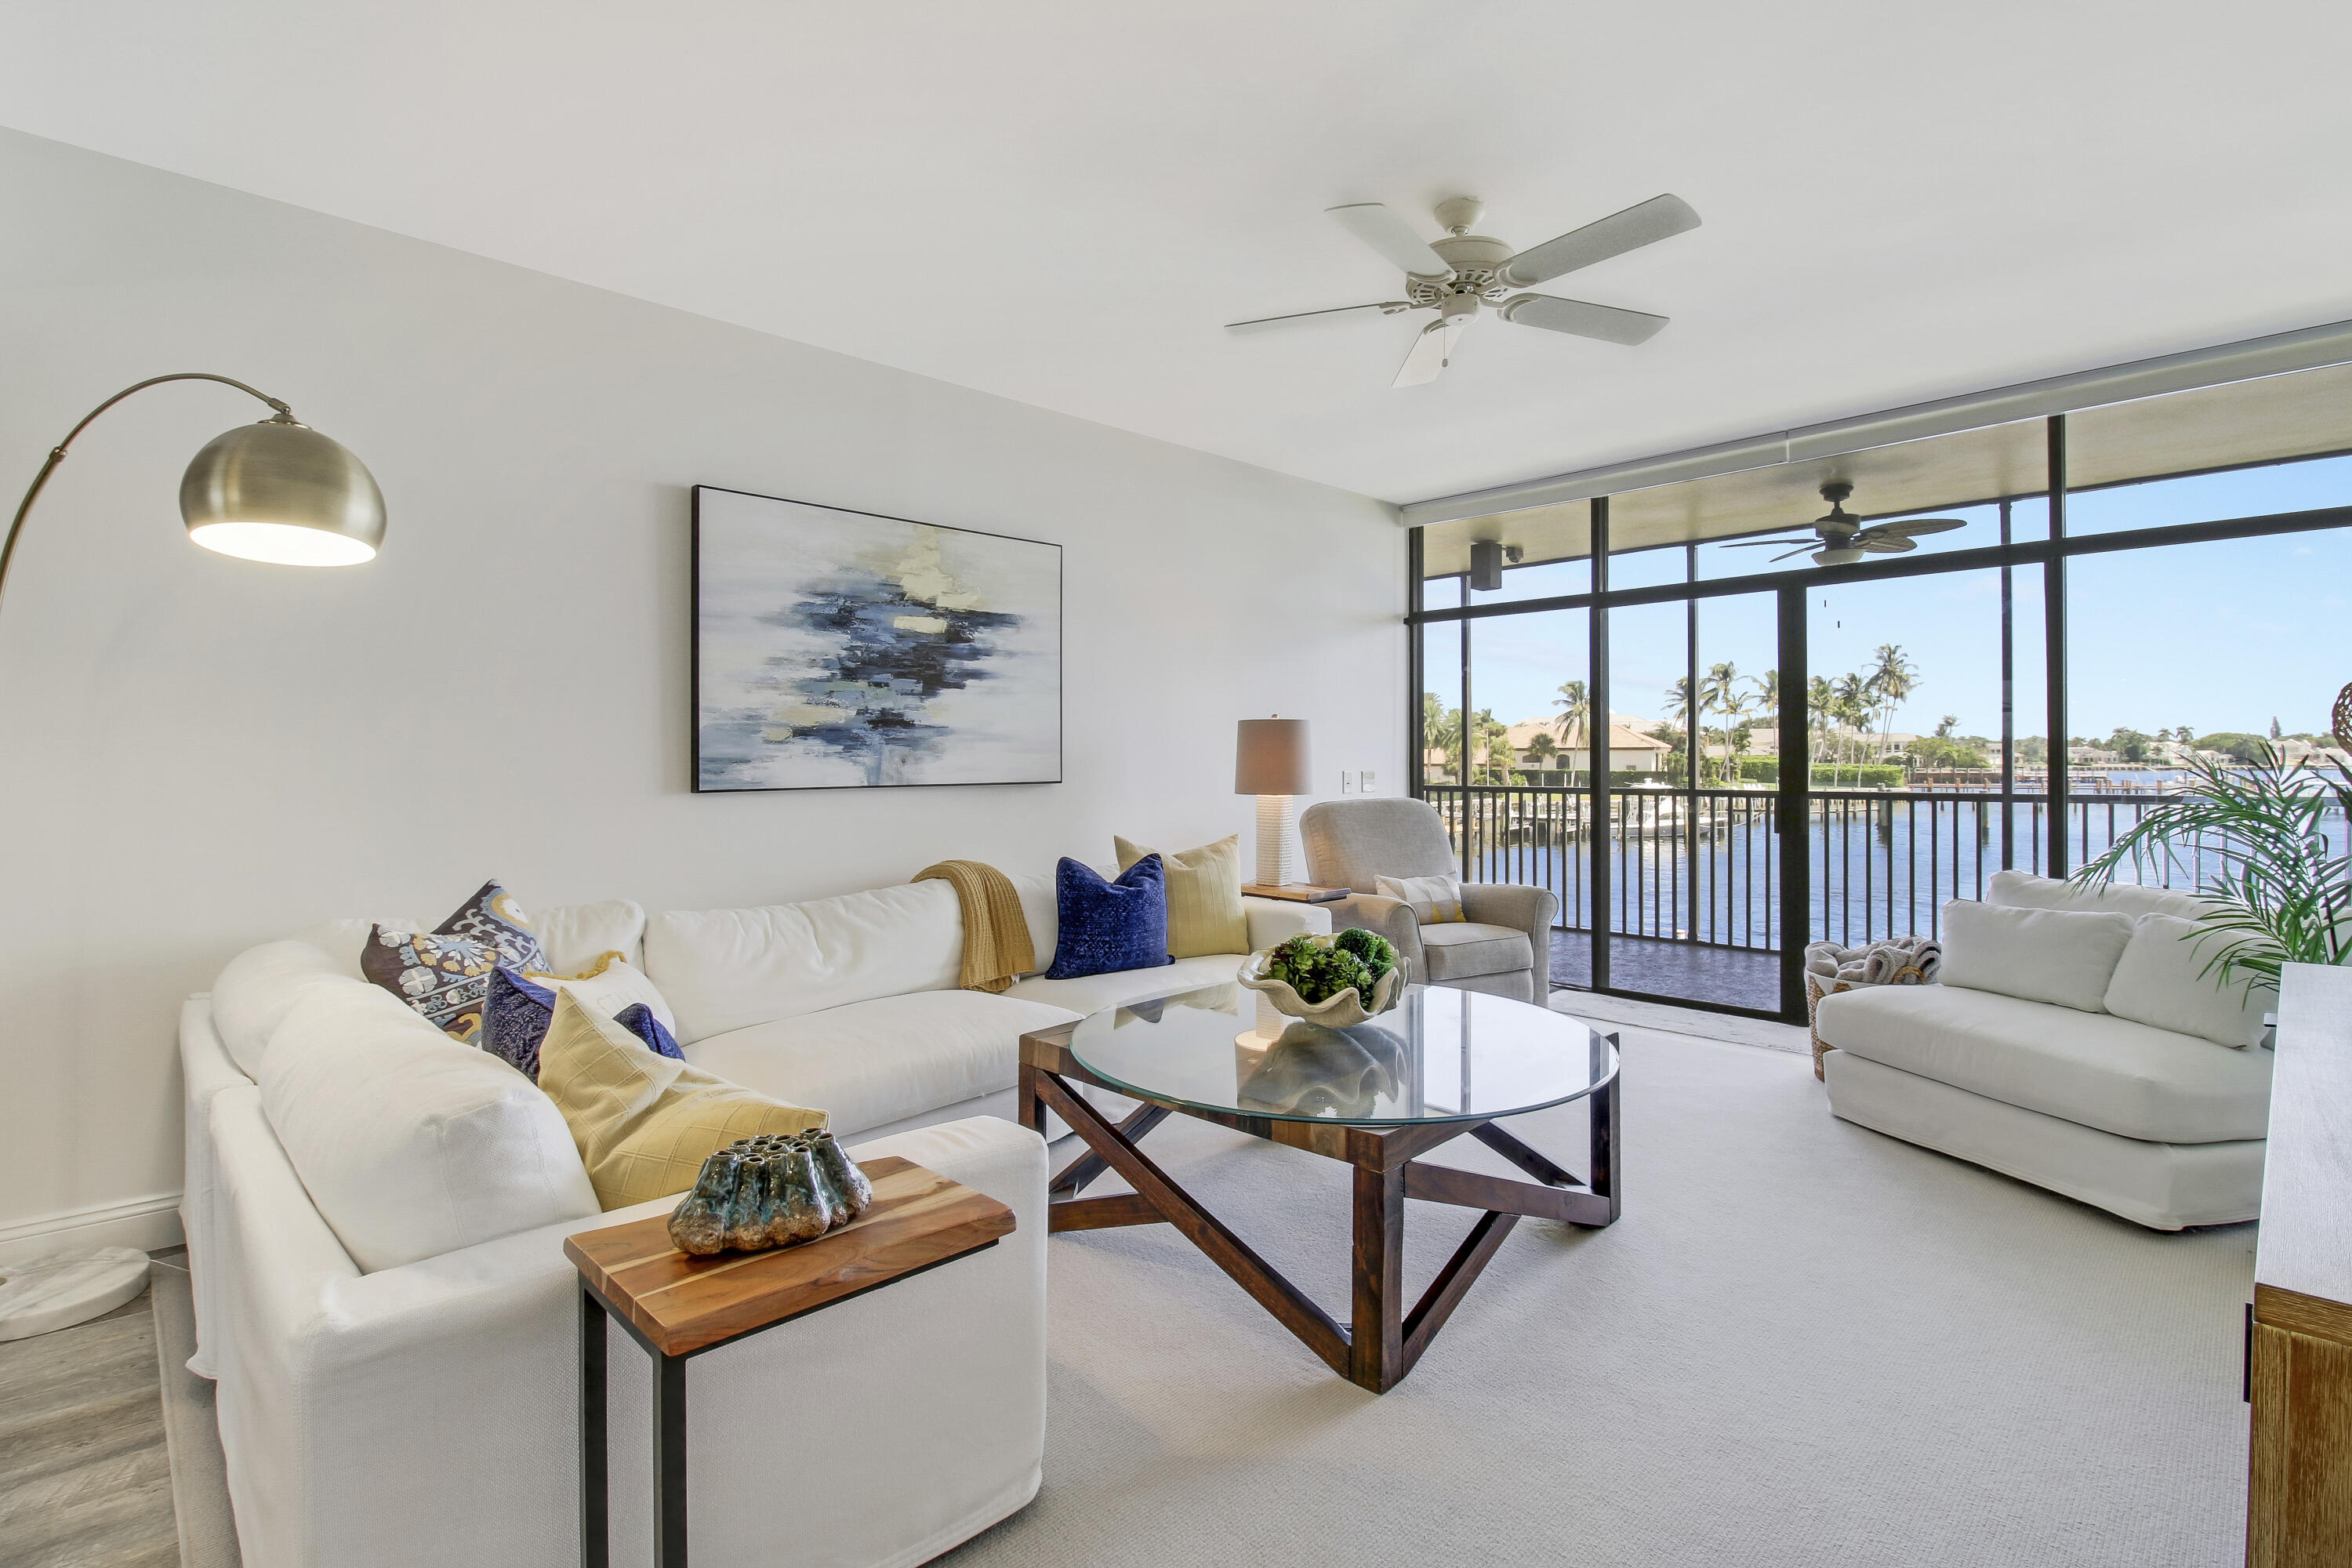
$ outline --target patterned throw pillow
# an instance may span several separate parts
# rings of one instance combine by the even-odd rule
[[[1457,879],[1443,876],[1402,879],[1376,877],[1377,895],[1399,900],[1412,908],[1418,924],[1456,923],[1466,921],[1461,905],[1461,884]]]
[[[392,992],[447,1034],[468,1045],[478,1044],[490,973],[502,965],[519,971],[547,968],[546,958],[522,910],[493,879],[431,933],[373,927],[362,955],[362,971],[369,980]]]
[[[1058,931],[1054,959],[1044,978],[1063,979],[1166,965],[1174,962],[1168,948],[1168,914],[1162,862],[1156,853],[1138,860],[1114,881],[1107,881],[1088,866],[1066,857],[1057,863],[1056,882]]]
[[[501,965],[488,976],[479,1046],[537,1081],[542,1047],[551,1022],[558,992]],[[682,1051],[672,1035],[648,1005],[637,1001],[609,1016],[658,1055],[682,1061]],[[581,999],[600,1013],[605,1010],[583,995]]]

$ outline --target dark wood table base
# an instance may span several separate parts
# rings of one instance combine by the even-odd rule
[[[1615,1163],[1620,1100],[1614,1076],[1588,1096],[1591,1134],[1591,1176],[1581,1182],[1492,1121],[1429,1122],[1381,1128],[1255,1117],[1148,1100],[1115,1125],[1078,1093],[1076,1085],[1092,1085],[1131,1099],[1135,1093],[1087,1072],[1069,1050],[1066,1028],[1024,1036],[1019,1099],[1021,1124],[1043,1133],[1048,1110],[1066,1123],[1088,1149],[1051,1178],[1049,1229],[1055,1232],[1161,1223],[1172,1225],[1338,1373],[1375,1393],[1387,1393],[1409,1373],[1523,1215],[1598,1228],[1612,1223],[1622,1211]],[[1144,1135],[1176,1112],[1345,1163],[1354,1170],[1351,1322],[1338,1323],[1168,1176],[1139,1146]],[[1486,1211],[1416,1303],[1403,1309],[1402,1252],[1404,1205],[1410,1198]],[[1416,1157],[1466,1134],[1500,1154],[1533,1180],[1517,1181],[1420,1163]],[[1111,1170],[1127,1181],[1133,1193],[1088,1198],[1084,1187]]]

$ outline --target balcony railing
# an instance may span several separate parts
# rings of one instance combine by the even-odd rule
[[[1824,938],[1849,944],[1890,935],[1940,933],[1940,909],[1951,898],[1980,899],[1992,874],[2005,866],[2046,874],[2053,826],[2047,799],[1969,792],[1820,789],[1809,795],[1807,840],[1812,906],[1799,942]],[[1719,788],[1612,790],[1602,848],[1610,867],[1610,930],[1618,934],[1749,950],[1779,950],[1786,933],[1779,888],[1783,845],[1772,791]],[[1445,819],[1465,880],[1543,885],[1559,897],[1562,930],[1593,930],[1591,795],[1584,789],[1430,784],[1423,794]],[[2063,825],[2071,867],[2104,850],[2164,797],[2077,795],[2067,802]],[[2174,860],[2140,868],[2137,879],[2161,887],[2194,887],[2200,868]]]

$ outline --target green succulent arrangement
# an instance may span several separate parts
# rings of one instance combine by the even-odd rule
[[[1349,988],[1355,988],[1362,1004],[1369,1009],[1375,987],[1396,965],[1396,951],[1387,940],[1370,931],[1351,928],[1327,938],[1303,934],[1287,939],[1274,950],[1264,970],[1265,977],[1286,983],[1308,1005],[1318,1005]]]

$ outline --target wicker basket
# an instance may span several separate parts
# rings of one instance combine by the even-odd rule
[[[1830,1048],[1818,1033],[1818,1007],[1826,995],[1883,984],[1919,984],[1935,983],[1940,965],[1940,945],[1925,938],[1885,939],[1849,949],[1826,942],[1810,943],[1805,950],[1808,1022],[1816,1079],[1825,1078],[1822,1058]],[[1873,977],[1857,979],[1842,976],[1837,973],[1858,963],[1873,973]]]

